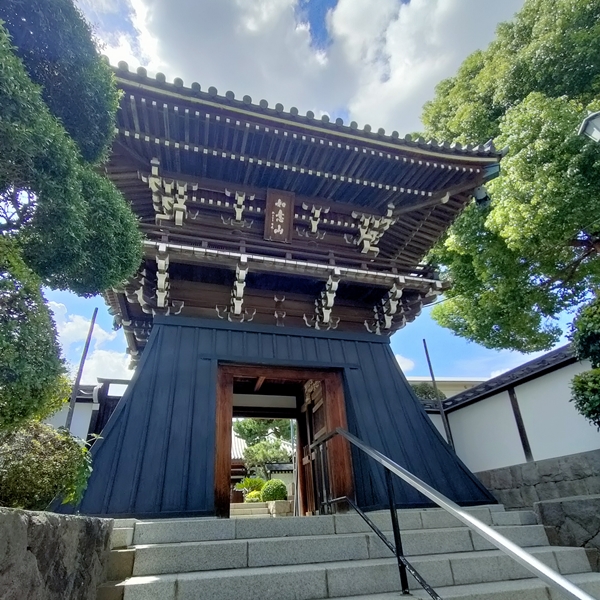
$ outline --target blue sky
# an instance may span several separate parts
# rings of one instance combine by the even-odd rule
[[[473,51],[490,43],[498,23],[512,17],[524,0],[505,0],[501,3],[476,0],[252,0],[78,0],[111,62],[127,61],[132,69],[142,64],[151,72],[164,72],[169,80],[181,76],[187,84],[197,80],[204,89],[214,84],[221,93],[232,89],[238,97],[249,93],[256,101],[264,97],[272,104],[282,102],[286,108],[292,106],[345,119],[404,133],[420,130],[419,113],[424,102],[433,96],[435,84],[454,73],[462,61]],[[426,337],[436,374],[440,377],[489,377],[532,358],[518,353],[492,351],[462,339],[435,324],[426,308],[420,317],[392,337],[392,347],[407,375],[429,375],[421,341]],[[65,355],[72,364],[78,362],[94,307],[99,306],[96,332],[83,379],[93,383],[96,376],[129,377],[123,333],[112,331],[112,320],[102,298],[83,299],[66,292],[46,290],[46,295],[54,310]]]

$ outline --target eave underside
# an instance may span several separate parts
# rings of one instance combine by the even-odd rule
[[[409,144],[383,144],[367,135],[353,136],[292,121],[292,117],[275,119],[226,106],[224,101],[204,102],[119,78],[124,93],[118,117],[117,134],[107,173],[131,204],[145,236],[144,262],[137,276],[118,289],[105,294],[118,323],[124,326],[131,354],[139,355],[144,346],[155,314],[177,314],[270,324],[363,330],[389,334],[413,320],[442,290],[433,269],[422,265],[423,258],[471,199],[472,191],[497,172],[499,156],[491,151],[450,151],[447,146],[425,149]],[[265,225],[268,190],[288,191],[295,195],[292,229],[288,244],[266,239]],[[179,220],[159,206],[168,187],[181,189]],[[379,222],[379,232],[366,244],[360,230]],[[244,198],[242,209],[233,202],[238,194]],[[287,278],[296,280],[296,287],[282,283]],[[152,189],[153,176],[160,186]]]

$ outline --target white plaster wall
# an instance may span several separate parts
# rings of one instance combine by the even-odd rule
[[[515,390],[534,460],[540,460],[593,450],[600,449],[600,432],[578,413],[570,400],[571,396],[570,385],[573,376],[592,367],[587,361],[569,365],[521,385],[517,386]]]
[[[93,407],[93,403],[89,402],[78,402],[75,405],[71,427],[71,433],[75,436],[80,438],[86,440],[92,414]],[[65,426],[68,410],[68,404],[44,422],[57,428]]]
[[[525,458],[507,391],[447,414],[454,441],[457,454],[471,470],[475,472],[508,466],[525,462]]]
[[[428,415],[431,420],[441,435],[442,435],[443,439],[447,441],[445,431],[442,420],[441,416],[438,414],[432,413],[428,413]]]

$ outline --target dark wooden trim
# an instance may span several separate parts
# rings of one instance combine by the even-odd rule
[[[220,370],[232,376],[248,378],[256,378],[263,375],[267,380],[271,379],[293,381],[324,380],[333,372],[272,366],[262,366],[229,364],[220,364]]]
[[[219,367],[217,377],[216,407],[215,448],[214,499],[215,513],[217,517],[228,518],[230,513],[230,484],[231,462],[231,447],[233,407],[233,376],[224,369]]]
[[[523,419],[514,387],[508,387],[508,392],[513,413],[516,423],[520,439],[525,456],[527,462],[531,462],[534,460]]]
[[[337,435],[329,443],[328,453],[329,459],[330,475],[334,497],[346,496],[352,498],[354,497],[354,485],[350,446],[347,440]],[[325,404],[327,427],[329,432],[339,427],[347,429],[347,423],[343,384],[341,373],[328,373],[324,380],[325,392]]]

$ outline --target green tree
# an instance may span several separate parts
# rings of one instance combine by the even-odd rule
[[[0,18],[11,37],[15,52],[22,61],[31,80],[41,87],[43,99],[50,110],[60,121],[79,147],[83,159],[88,162],[95,162],[105,157],[112,141],[119,96],[110,67],[99,55],[90,27],[72,0],[4,0],[0,5]]]
[[[452,283],[444,301],[433,308],[432,315],[441,324],[461,335],[491,348],[509,348],[525,351],[548,349],[559,339],[562,331],[556,320],[558,314],[579,305],[600,282],[600,216],[600,146],[578,135],[578,126],[589,110],[600,110],[600,0],[527,0],[514,20],[499,26],[495,40],[487,50],[468,56],[455,77],[439,83],[435,98],[424,106],[423,121],[430,136],[474,144],[495,138],[496,147],[508,147],[509,153],[502,161],[502,176],[487,185],[492,198],[491,207],[469,206],[430,255],[430,260],[441,267],[443,276]]]
[[[56,117],[51,113],[42,96],[42,89],[31,80],[22,62],[15,53],[6,30],[0,26],[0,234],[17,239],[22,248],[25,261],[42,279],[45,284],[85,295],[98,293],[121,282],[134,272],[141,260],[141,239],[134,216],[123,197],[111,182],[94,171],[93,165],[84,161],[76,144]]]
[[[248,418],[235,421],[233,427],[236,434],[250,446],[254,445],[261,441],[265,440],[270,435],[274,436],[275,438],[290,441],[291,437],[291,431],[290,420],[284,419],[259,419]]]
[[[420,383],[414,383],[410,384],[417,397],[422,400],[428,401],[431,400],[445,400],[446,396],[441,390],[437,389],[431,384],[427,382],[422,382]]]
[[[39,280],[24,263],[15,244],[0,235],[0,431],[13,428],[32,418],[43,418],[59,409],[69,396],[69,384],[65,376],[65,369],[56,339],[56,331],[45,301],[41,293]]]
[[[244,452],[244,461],[248,469],[255,468],[260,476],[266,479],[268,475],[266,471],[265,465],[272,463],[288,463],[291,459],[290,455],[281,445],[280,441],[264,440],[247,447]]]
[[[4,506],[34,510],[44,510],[57,495],[61,495],[65,502],[77,503],[85,490],[91,470],[91,458],[86,447],[82,445],[64,429],[58,429],[35,422],[29,422],[21,428],[8,432],[0,433],[0,506]]]

